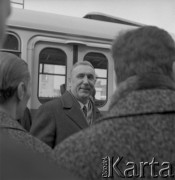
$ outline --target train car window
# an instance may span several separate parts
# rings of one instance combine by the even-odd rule
[[[12,53],[20,57],[21,53],[21,45],[19,36],[15,35],[17,34],[12,33],[8,33],[6,37],[6,39],[3,46],[2,51]]]
[[[94,66],[96,75],[97,75],[97,79],[95,87],[96,92],[95,95],[95,102],[97,106],[104,106],[107,101],[107,96],[108,72],[108,61],[105,55],[100,53],[92,52],[85,54],[84,60],[87,61],[92,62],[90,63]]]
[[[61,91],[60,88],[62,84],[65,84],[66,80],[66,71],[67,57],[64,51],[60,49],[52,48],[46,48],[42,50],[39,55],[39,81],[38,86],[39,84],[38,93],[38,98],[41,103],[43,103],[61,95]]]

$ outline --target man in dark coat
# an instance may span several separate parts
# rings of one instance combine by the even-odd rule
[[[82,61],[84,62],[79,62],[74,65],[72,71],[71,76],[71,90],[64,93],[61,97],[46,103],[40,107],[33,121],[31,129],[31,133],[38,138],[46,143],[53,148],[59,143],[66,138],[72,134],[87,127],[92,125],[97,118],[99,118],[100,114],[99,110],[96,108],[94,103],[91,97],[94,87],[96,79],[94,69],[92,65],[86,61]]]
[[[160,179],[162,178],[171,179],[175,177],[175,147],[174,149],[175,140],[175,83],[174,79],[175,75],[175,45],[171,36],[165,31],[156,27],[146,26],[126,32],[118,37],[114,42],[112,49],[118,88],[113,96],[108,115],[100,120],[93,126],[70,137],[58,145],[55,149],[56,158],[59,165],[68,169],[82,178],[89,180],[93,180],[107,178],[121,179],[126,178],[134,179],[141,178],[146,179],[155,178]]]

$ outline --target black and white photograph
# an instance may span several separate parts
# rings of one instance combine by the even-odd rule
[[[120,180],[128,178],[133,180],[164,179],[171,180],[175,179],[175,65],[175,0],[170,0],[0,0],[0,180]]]

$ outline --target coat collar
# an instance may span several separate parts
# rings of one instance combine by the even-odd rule
[[[118,117],[124,116],[128,116],[149,114],[164,113],[175,113],[175,92],[174,90],[166,89],[153,89],[151,90],[139,90],[131,92],[124,97],[120,99],[117,100],[113,105],[109,111],[109,115],[114,115]],[[114,97],[115,99],[115,94]]]
[[[68,109],[72,108],[72,107],[75,102],[73,102],[77,100],[73,97],[73,95],[68,91],[66,91],[61,98],[61,100],[63,108]],[[78,101],[77,104],[78,106]]]
[[[2,112],[0,112],[0,128],[5,129],[11,129],[21,131],[27,132],[26,131],[17,121],[10,118],[6,113]]]

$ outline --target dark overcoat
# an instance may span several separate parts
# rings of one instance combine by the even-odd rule
[[[53,158],[53,152],[51,148],[42,142],[38,139],[32,136],[16,121],[12,119],[4,112],[0,112],[0,159],[1,179],[5,180],[10,179],[22,180],[27,179],[36,180],[48,180],[53,179],[51,180],[64,179],[78,179],[67,171],[61,168],[59,168],[55,165],[55,161]]]
[[[41,153],[45,156],[50,158],[51,157],[52,159],[52,150],[49,146],[38,139],[34,137],[21,126],[17,121],[12,119],[5,113],[0,111],[0,130],[4,132],[14,141],[20,144],[21,144],[35,153]]]
[[[80,106],[78,102],[70,93],[71,92],[66,91],[61,97],[53,100],[46,103],[41,106],[40,107],[33,121],[33,123],[30,132],[35,136],[53,148],[59,143],[66,138],[74,133],[75,133],[83,129],[88,127],[87,121],[86,120],[80,108]],[[96,119],[100,117],[100,113],[98,109],[93,104],[93,109],[94,119]]]

